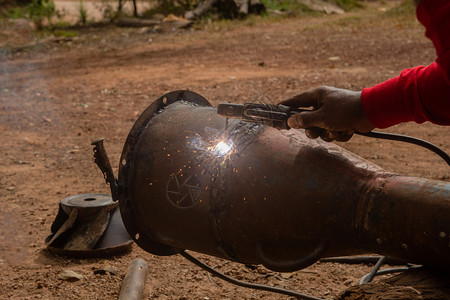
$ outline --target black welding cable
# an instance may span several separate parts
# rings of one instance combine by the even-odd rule
[[[374,131],[366,133],[356,131],[355,134],[368,137],[389,140],[399,141],[414,144],[425,148],[432,151],[438,155],[446,161],[449,166],[450,164],[450,156],[445,152],[441,149],[435,145],[427,141],[417,138],[405,135],[389,133],[386,133]]]
[[[345,264],[374,264],[374,266],[371,271],[371,272],[363,276],[359,281],[359,285],[370,283],[374,278],[376,276],[393,273],[397,273],[405,271],[412,269],[412,267],[404,261],[384,256],[342,256],[338,257],[334,257],[324,258],[320,259],[321,262],[329,262]],[[379,270],[383,264],[400,265],[407,265],[407,267],[400,267],[383,270],[379,271]]]
[[[330,262],[344,264],[371,264],[375,265],[381,257],[382,256],[373,256],[355,255],[353,256],[346,256],[332,257],[322,258],[321,257],[320,262]],[[388,257],[387,257],[383,264],[396,265],[405,265],[406,261]]]
[[[191,262],[215,276],[230,283],[243,287],[248,288],[267,291],[290,296],[295,297],[298,299],[315,300],[324,300],[321,298],[319,298],[280,288],[250,283],[238,280],[228,276],[210,267],[184,251],[180,251],[182,252],[178,253]]]
[[[422,267],[421,265],[414,266],[412,265],[407,265],[409,266],[398,268],[392,268],[379,271],[374,274],[374,276],[386,275],[387,274],[398,273],[407,271],[412,269],[416,269]],[[365,284],[371,282],[368,277],[369,277],[370,273],[365,275],[360,279],[359,285]]]
[[[369,274],[366,275],[362,278],[361,279],[359,283],[360,285],[363,284],[371,282],[376,275],[378,271],[381,267],[384,262],[385,262],[387,258],[386,256],[381,256]]]

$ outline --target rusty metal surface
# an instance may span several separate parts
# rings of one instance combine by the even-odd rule
[[[104,138],[101,138],[91,143],[91,145],[94,145],[93,151],[95,160],[94,161],[98,166],[102,172],[103,175],[106,181],[110,186],[112,198],[116,201],[118,197],[118,193],[119,193],[117,180],[114,175],[111,167],[110,162],[106,154],[106,151],[103,144]]]
[[[46,240],[47,247],[52,252],[58,255],[80,257],[93,257],[119,254],[131,249],[132,240],[126,232],[120,216],[120,211],[117,209],[118,203],[113,201],[109,195],[103,194],[81,194],[64,198],[60,202],[60,210],[52,226],[52,234]]]
[[[119,168],[120,207],[126,228],[137,244],[145,250],[158,255],[169,255],[188,249],[244,263],[261,264],[276,271],[289,271],[304,267],[323,257],[373,252],[416,263],[423,263],[443,268],[450,268],[449,241],[450,183],[405,177],[387,173],[377,166],[333,144],[308,139],[301,130],[286,131],[230,120],[226,130],[224,119],[218,116],[215,108],[209,106],[202,97],[191,92],[175,92],[165,98],[171,100],[163,103],[164,96],[152,104],[136,122],[125,144]],[[217,148],[221,141],[232,148]],[[189,100],[194,98],[193,103],[178,100]]]
[[[119,197],[120,201],[120,208],[125,227],[135,241],[139,240],[138,245],[147,251],[157,255],[172,255],[178,253],[180,250],[158,241],[153,236],[151,229],[147,229],[145,234],[140,234],[142,231],[140,220],[142,216],[136,206],[136,204],[130,190],[128,177],[132,163],[134,153],[136,144],[140,139],[144,129],[149,121],[156,115],[163,110],[166,106],[176,102],[186,100],[201,106],[211,106],[208,101],[198,94],[188,91],[175,91],[162,96],[151,104],[140,116],[133,126],[128,136],[123,149],[119,165],[119,173],[118,180],[120,189],[120,193]]]
[[[77,209],[73,209],[65,220],[60,227],[56,226],[55,225],[56,221],[58,217],[56,219],[52,226],[52,227],[54,234],[53,234],[47,238],[46,245],[49,246],[53,245],[56,240],[63,234],[69,230],[73,227],[78,216],[78,211]],[[61,208],[60,211],[62,211]]]
[[[450,269],[450,183],[418,178],[389,175],[372,179],[369,183],[369,188],[358,204],[356,217],[359,239],[366,249],[376,253],[383,253],[383,255],[400,259],[406,258],[410,261]]]
[[[102,210],[97,214],[88,219],[78,220],[78,226],[74,227],[74,231],[73,232],[65,243],[63,249],[70,250],[82,250],[93,249],[103,234],[106,229],[109,222],[110,216],[110,211],[106,210]]]
[[[129,265],[122,283],[118,300],[142,300],[145,288],[145,283],[147,275],[148,270],[148,266],[145,260],[141,259],[134,259]]]

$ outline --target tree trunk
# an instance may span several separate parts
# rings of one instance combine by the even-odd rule
[[[133,2],[133,13],[134,17],[137,17],[138,15],[137,11],[137,7],[136,0],[131,1]]]
[[[186,12],[185,14],[185,18],[189,20],[191,20],[195,19],[209,11],[219,0],[203,0],[205,1],[201,1],[195,9],[191,11]]]

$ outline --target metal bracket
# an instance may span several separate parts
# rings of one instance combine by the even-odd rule
[[[113,200],[117,201],[119,197],[119,185],[117,180],[114,175],[110,162],[107,155],[103,144],[104,138],[101,138],[91,143],[94,147],[93,150],[94,154],[95,162],[98,166],[102,172],[106,183],[110,185],[111,193]]]

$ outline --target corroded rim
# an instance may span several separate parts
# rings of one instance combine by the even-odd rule
[[[183,249],[179,249],[156,242],[154,237],[146,227],[146,232],[143,232],[140,220],[136,211],[134,200],[128,190],[129,182],[128,176],[129,176],[134,149],[137,144],[144,129],[148,123],[160,110],[173,103],[179,101],[185,101],[194,103],[201,106],[212,106],[204,97],[194,92],[185,90],[180,90],[167,93],[162,96],[145,109],[145,110],[139,117],[133,126],[125,142],[119,164],[119,169],[118,180],[120,188],[119,195],[119,206],[124,224],[128,232],[133,239],[140,247],[146,251],[156,255],[171,255],[179,253]]]

